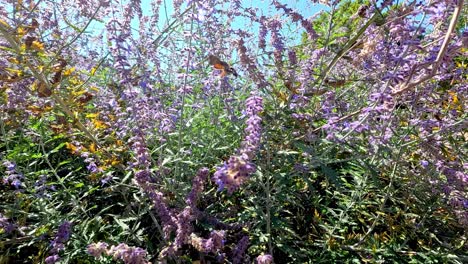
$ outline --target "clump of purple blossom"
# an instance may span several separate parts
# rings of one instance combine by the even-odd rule
[[[13,162],[6,160],[2,163],[6,168],[5,175],[7,176],[3,178],[3,183],[5,184],[9,184],[17,189],[19,189],[20,188],[22,184],[21,180],[25,179],[24,178],[23,174],[18,172],[16,168],[16,164]]]
[[[107,49],[112,58],[111,64],[104,62],[107,77],[117,79],[122,97],[103,93],[94,106],[99,111],[105,109],[100,118],[106,123],[105,136],[97,138],[103,143],[114,135],[118,141],[128,142],[128,155],[134,158],[126,168],[134,172],[134,182],[148,196],[162,223],[165,241],[174,240],[161,252],[162,256],[175,256],[183,245],[190,245],[202,253],[218,254],[219,262],[226,256],[221,251],[225,244],[226,231],[212,231],[207,239],[197,236],[193,222],[203,220],[219,229],[238,231],[241,224],[227,225],[197,208],[197,202],[210,171],[203,167],[192,181],[192,189],[185,200],[186,205],[178,208],[167,205],[151,160],[157,155],[152,150],[156,138],[169,144],[160,147],[170,151],[170,139],[165,136],[177,128],[177,121],[183,117],[184,99],[176,98],[181,94],[196,98],[196,74],[204,69],[193,60],[199,50],[210,49],[226,56],[232,52],[232,44],[236,44],[240,63],[248,74],[247,79],[263,91],[277,85],[276,76],[266,76],[269,63],[263,54],[270,55],[265,38],[269,32],[277,72],[282,74],[282,58],[284,51],[288,50],[289,68],[287,79],[299,87],[290,98],[289,111],[316,109],[317,114],[296,112],[291,115],[299,124],[322,123],[320,129],[326,133],[326,139],[350,145],[360,138],[364,138],[359,146],[372,154],[377,162],[401,163],[390,155],[378,161],[382,149],[393,150],[401,144],[390,145],[400,134],[400,126],[408,126],[412,132],[404,133],[406,138],[412,137],[419,146],[408,163],[419,164],[428,171],[432,167],[437,173],[438,193],[445,194],[445,202],[452,206],[461,226],[468,226],[466,190],[468,183],[467,166],[452,143],[452,138],[463,131],[465,113],[461,102],[462,110],[444,106],[455,102],[433,99],[443,93],[436,82],[450,81],[450,91],[460,96],[467,93],[457,83],[463,73],[462,69],[454,67],[454,60],[468,39],[465,29],[464,39],[446,29],[455,6],[464,1],[416,1],[409,5],[405,3],[386,10],[394,1],[384,0],[369,9],[367,18],[377,11],[385,13],[386,20],[384,25],[371,24],[358,39],[362,47],[342,50],[343,54],[334,54],[330,47],[319,47],[313,43],[289,50],[281,33],[283,19],[259,16],[256,8],[243,8],[240,1],[231,1],[229,11],[218,10],[221,0],[174,1],[172,17],[182,31],[182,42],[172,38],[173,27],[159,29],[159,7],[163,1],[157,0],[152,2],[153,16],[144,16],[139,0],[130,0],[118,8],[111,7],[98,14],[95,19],[106,22]],[[257,169],[253,161],[261,144],[263,100],[254,94],[246,102],[246,119],[245,137],[236,153],[217,169],[212,179],[221,190],[226,189],[229,195],[243,185]],[[4,68],[21,69],[25,65],[6,65],[7,58],[11,60],[21,54],[9,54],[14,47],[3,40],[4,32],[0,44],[4,48],[0,52],[0,87],[5,86],[6,103],[0,106],[8,120],[18,124],[27,119],[31,112],[25,109],[30,103],[30,87],[35,77],[27,70],[22,73],[23,81],[11,81]],[[1,26],[27,18],[38,17],[42,27],[55,37],[47,44],[52,55],[60,45],[59,52],[68,54],[82,65],[96,65],[97,51],[86,63],[68,34],[77,28],[58,30],[59,23],[50,8],[43,10],[39,6],[35,15],[19,8],[17,17],[5,19]],[[127,263],[148,263],[146,250],[122,244],[110,247],[105,241],[88,245],[88,253],[98,258],[105,255]],[[45,263],[56,263],[70,237],[72,225],[66,220],[60,225]],[[274,7],[304,28],[310,41],[318,37],[311,20],[277,0],[271,0]],[[332,87],[323,97],[306,95],[341,72],[349,71],[350,83],[357,83],[353,90]],[[14,162],[4,160],[5,172],[1,182],[21,190],[25,189],[24,177]],[[247,43],[253,37],[246,29],[234,30],[228,25],[243,13],[249,13],[244,15],[259,25],[258,45]],[[86,144],[76,142],[77,149],[92,174],[103,173],[98,155],[82,150]],[[63,10],[62,17],[68,17],[71,11],[89,18],[97,8],[92,6],[90,1],[78,1]],[[243,236],[231,253],[233,263],[250,263],[245,256],[250,237]],[[412,111],[406,119],[395,113],[399,100],[416,97],[411,106]],[[41,197],[47,196],[46,177],[42,175],[34,186],[35,194]],[[227,93],[237,88],[228,78],[222,78],[218,90],[208,96],[215,96],[217,91]],[[8,234],[17,228],[13,221],[0,214],[0,228]],[[47,74],[47,67],[43,69],[42,60],[48,56],[34,58],[35,54],[28,53],[30,63],[40,65],[41,73]],[[445,33],[456,41],[447,46],[445,54],[440,53]],[[295,168],[302,173],[310,172],[313,164],[299,162]],[[131,23],[134,19],[139,21],[140,40],[135,40]],[[256,258],[257,263],[273,263],[273,256],[262,254]],[[342,98],[362,88],[368,96]],[[10,17],[10,8],[1,6],[0,17]],[[340,1],[311,1],[325,3],[335,8]],[[110,7],[110,1],[104,0],[98,2],[101,8]],[[177,92],[161,95],[158,91],[170,88]],[[335,55],[341,55],[337,63],[327,65]],[[60,92],[65,86],[58,85],[54,95],[61,96]],[[161,55],[169,55],[165,65],[161,65]],[[400,89],[418,82],[417,89]],[[188,31],[187,22],[191,23],[197,31]],[[421,28],[414,21],[427,17],[428,22],[421,20]],[[227,108],[235,98],[230,98],[224,100]],[[257,53],[249,48],[259,46],[262,52]],[[227,22],[220,18],[219,13],[228,15]],[[343,103],[346,99],[351,101],[357,98],[359,103]],[[184,7],[196,10],[182,14]],[[112,16],[110,21],[103,18],[101,13]],[[379,170],[385,178],[385,163]],[[196,41],[209,45],[198,48]],[[233,108],[228,108],[230,116],[235,117]],[[363,108],[356,111],[348,106]],[[394,192],[390,183],[388,193]],[[21,29],[20,24],[10,28]],[[41,101],[54,100],[42,97]],[[321,104],[315,107],[310,102]],[[9,131],[10,122],[5,122]],[[156,51],[163,47],[165,52]],[[184,42],[190,44],[181,48]],[[164,96],[171,97],[166,102]]]
[[[197,174],[192,181],[192,189],[188,195],[186,199],[186,203],[192,208],[196,208],[196,203],[199,196],[202,193],[203,189],[203,185],[208,177],[209,175],[209,169],[207,168],[201,168],[198,172]]]
[[[214,173],[213,179],[218,186],[218,190],[220,191],[227,188],[228,193],[232,193],[238,188],[247,180],[250,175],[256,171],[255,165],[251,162],[250,162],[246,156],[231,156],[227,162]]]
[[[129,264],[147,264],[148,262],[146,259],[147,252],[143,249],[138,247],[132,247],[127,245],[123,243],[118,244],[120,245],[115,246],[111,246],[110,250],[109,248],[108,254],[114,258],[115,260],[119,259],[123,261],[124,263]]]
[[[253,95],[246,100],[246,115],[248,116],[247,125],[245,132],[245,138],[237,152],[237,155],[231,156],[227,162],[214,173],[213,179],[218,186],[218,190],[227,189],[228,193],[232,193],[246,181],[247,181],[250,175],[256,171],[256,167],[251,161],[260,145],[261,133],[261,118],[259,114],[263,109],[263,102],[261,97]]]
[[[286,15],[290,16],[293,22],[300,22],[301,26],[304,28],[308,35],[309,39],[316,39],[318,36],[312,25],[312,22],[305,18],[299,13],[290,8],[288,8],[286,4],[282,4],[278,1],[274,0],[272,2],[277,10],[278,10],[282,9]]]
[[[191,234],[190,239],[190,241],[191,245],[199,251],[205,253],[215,253],[223,248],[224,245],[225,231],[215,231],[217,230],[210,232],[210,236],[208,239],[204,239],[199,237],[195,234]]]
[[[261,16],[259,20],[260,21],[259,38],[259,42],[258,47],[263,50],[265,50],[266,46],[266,36],[268,32],[267,26],[266,24],[266,20],[264,16]]]
[[[271,255],[267,254],[262,254],[260,255],[256,258],[257,264],[271,264],[273,261],[273,257]]]
[[[270,19],[268,22],[268,26],[270,30],[271,34],[271,38],[270,40],[272,45],[274,49],[274,53],[275,61],[277,65],[282,66],[281,64],[282,60],[282,54],[285,48],[284,46],[284,42],[283,38],[280,33],[280,31],[282,27],[281,21],[277,19]]]
[[[209,174],[209,170],[206,168],[201,168],[194,178],[192,184],[192,189],[186,199],[187,206],[178,214],[174,217],[176,226],[176,236],[173,243],[172,243],[161,251],[160,258],[163,258],[175,254],[179,248],[186,244],[191,243],[196,248],[203,248],[207,250],[202,252],[214,252],[222,247],[219,242],[219,236],[221,233],[224,238],[224,232],[216,232],[211,234],[209,239],[202,239],[192,233],[193,229],[191,222],[197,217],[199,216],[199,212],[196,206],[196,204],[198,197],[203,190],[203,185]]]
[[[50,191],[55,191],[56,189],[54,185],[50,185],[50,186],[46,184],[47,182],[47,176],[45,175],[41,175],[39,179],[35,182],[34,187],[35,185],[35,192],[37,197],[44,198],[49,198],[52,196],[47,192]]]
[[[100,258],[104,253],[106,256],[108,248],[108,244],[104,242],[99,242],[97,243],[93,243],[89,245],[88,244],[87,250],[88,254],[89,254],[95,257],[96,258]]]
[[[17,228],[15,224],[11,223],[11,221],[2,214],[0,212],[0,229],[3,229],[5,233],[7,233],[8,234],[12,232]]]
[[[244,256],[249,244],[249,237],[247,236],[243,236],[239,241],[234,249],[232,253],[232,262],[235,264],[245,263],[244,262]]]
[[[259,89],[264,88],[268,86],[268,83],[265,78],[264,74],[258,69],[256,61],[248,54],[248,52],[244,39],[240,38],[237,42],[237,48],[239,55],[241,64],[245,67],[246,67],[250,77],[256,84]]]
[[[64,250],[65,248],[65,244],[69,239],[71,234],[72,224],[72,223],[68,221],[64,221],[59,227],[55,237],[52,241],[51,244],[52,248],[48,251],[50,255],[45,260],[47,264],[55,263],[59,260],[60,260],[59,252]]]
[[[98,259],[103,255],[111,256],[115,260],[120,260],[127,264],[147,264],[151,263],[147,260],[147,251],[141,248],[129,246],[125,243],[121,243],[116,246],[112,246],[108,249],[108,244],[104,242],[100,242],[96,243],[93,243],[87,246],[87,253]]]

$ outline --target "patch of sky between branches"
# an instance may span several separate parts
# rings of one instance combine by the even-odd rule
[[[294,1],[284,1],[288,8],[292,8],[306,18],[312,17],[322,11],[330,10],[330,7],[320,4],[314,4],[309,1],[298,0]],[[264,16],[269,17],[277,15],[282,20],[289,21],[283,13],[282,11],[278,11],[271,2],[270,0],[266,1],[245,0],[241,2],[243,8],[254,8],[258,9],[258,16],[264,15]],[[173,17],[174,11],[172,1],[165,0],[161,5],[159,11],[158,31],[163,31],[175,18]],[[298,44],[301,40],[301,36],[304,31],[302,27],[298,24],[289,23],[284,25],[281,33],[287,38],[286,40],[290,39],[294,42],[290,44]],[[233,21],[231,25],[234,30],[239,29],[244,29],[248,28],[256,37],[260,28],[257,23],[252,23],[252,21],[244,17],[236,17]],[[152,15],[150,0],[145,0],[141,2],[144,15],[148,16]],[[139,21],[135,18],[132,22],[132,28],[137,29],[139,25]],[[225,3],[225,8],[233,8],[229,1]],[[182,5],[181,10],[185,10],[186,6]]]

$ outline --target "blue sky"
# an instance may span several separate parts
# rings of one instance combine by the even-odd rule
[[[281,1],[282,3],[287,5],[290,8],[296,9],[302,14],[306,17],[310,16],[315,14],[321,10],[330,9],[326,6],[321,4],[313,4],[312,1],[300,0],[292,0],[290,1]],[[270,16],[278,13],[272,4],[270,0],[243,0],[242,2],[244,7],[253,7],[258,8],[261,13],[258,15],[263,15]],[[166,0],[162,2],[160,10],[160,14],[161,22],[164,23],[165,17],[165,7],[167,11],[169,16],[173,13],[172,0]],[[151,6],[150,4],[153,0],[143,0],[141,1],[143,13],[147,15],[150,14]],[[228,3],[228,0],[225,2]]]
[[[289,1],[280,1],[285,4],[290,8],[295,9],[306,18],[314,15],[323,10],[329,10],[329,7],[321,4],[313,4],[312,1],[300,0],[293,0]],[[244,0],[242,5],[245,7],[252,7],[260,9],[258,15],[272,16],[278,14],[282,14],[282,11],[277,11],[273,5],[272,5],[270,0]],[[163,29],[168,22],[166,18],[169,18],[169,24],[172,20],[170,19],[173,12],[172,0],[164,0],[160,8],[160,12],[159,29]],[[151,9],[151,0],[141,0],[144,15],[150,15]],[[235,22],[231,25],[235,28],[246,28],[246,26],[249,26],[250,21],[239,19],[234,21]],[[295,31],[295,28],[286,28],[285,30]],[[297,32],[294,32],[295,35],[299,36],[302,34],[297,34]],[[137,22],[135,22],[134,26],[137,27]],[[300,31],[302,29],[299,24]],[[252,30],[257,30],[257,27]],[[230,3],[227,0],[226,3]],[[285,33],[290,33],[288,32],[282,32]]]
[[[287,5],[288,7],[296,10],[306,18],[310,17],[324,10],[329,10],[330,8],[321,4],[313,4],[312,1],[304,0],[295,0],[285,1],[283,0],[282,3]],[[270,0],[243,0],[242,2],[244,7],[253,7],[259,10],[258,15],[272,16],[280,14],[280,15],[284,13],[281,11],[277,11],[273,5],[272,5]],[[159,20],[158,27],[159,31],[165,28],[168,23],[172,22],[174,18],[171,17],[173,10],[172,0],[163,0],[159,10]],[[301,34],[300,34],[303,30],[300,25],[284,25],[282,33],[286,36],[290,35],[297,36],[299,42]],[[232,25],[233,28],[252,28],[253,33],[258,33],[258,25],[250,26],[250,21],[240,18],[241,19],[236,19]],[[106,20],[104,23],[93,21],[90,26],[88,32],[95,35],[102,31],[105,26]],[[152,15],[151,4],[152,0],[141,0],[142,9],[144,15],[150,16]],[[138,22],[136,18],[132,23],[132,29],[138,29]],[[225,5],[227,7],[230,0],[226,0]],[[286,18],[283,15],[282,18]]]

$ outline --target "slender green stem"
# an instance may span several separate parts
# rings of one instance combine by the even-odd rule
[[[67,194],[71,199],[73,203],[74,207],[74,209],[81,209],[84,214],[87,214],[85,210],[80,206],[79,205],[79,200],[74,197],[65,185],[60,177],[57,172],[57,171],[52,164],[49,159],[49,155],[46,151],[45,149],[45,145],[42,139],[44,137],[40,136],[39,137],[39,143],[44,159],[49,167],[52,173],[55,177],[58,183],[63,189],[65,194]]]
[[[190,34],[188,45],[187,65],[186,66],[185,71],[182,88],[181,107],[180,117],[179,122],[178,141],[177,146],[178,146],[177,153],[178,158],[182,157],[181,156],[181,151],[183,134],[185,126],[184,116],[185,110],[184,112],[185,107],[186,91],[187,82],[192,50],[191,52],[192,44],[192,34]],[[175,177],[179,177],[180,173],[180,167],[179,162],[176,166],[175,173]],[[194,23],[192,18],[190,25],[190,33],[192,33],[193,29],[193,25]],[[193,3],[191,7],[192,11],[193,11],[195,6]]]
[[[266,202],[265,208],[266,210],[266,226],[268,237],[268,250],[270,255],[273,255],[272,235],[271,220],[271,211],[272,203],[271,196],[270,175],[269,170],[265,170],[265,173],[266,179],[264,179],[266,182],[265,186]],[[267,168],[271,168],[272,167],[271,160],[271,154],[270,149],[271,148],[267,147]]]

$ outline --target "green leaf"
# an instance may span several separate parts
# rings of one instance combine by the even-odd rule
[[[326,176],[329,181],[338,187],[342,187],[342,182],[339,180],[337,172],[333,169],[323,164],[321,164],[320,167],[321,170],[324,175]]]
[[[49,152],[50,153],[55,153],[57,152],[65,146],[65,143],[63,143],[59,144],[59,145]]]
[[[129,226],[119,219],[118,218],[114,218],[115,222],[124,230],[122,231],[126,231],[130,229]]]

